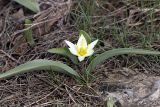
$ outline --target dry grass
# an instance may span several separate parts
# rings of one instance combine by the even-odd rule
[[[100,42],[97,48],[97,54],[113,48],[126,47],[145,48],[153,50],[160,50],[160,46],[159,17],[159,4],[158,0],[147,2],[143,1],[123,0],[125,1],[117,0],[90,0],[86,1],[82,0],[76,0],[72,1],[72,6],[71,10],[66,10],[62,9],[62,14],[57,10],[61,8],[53,8],[57,2],[63,8],[63,0],[59,1],[44,0],[40,3],[44,3],[44,9],[41,13],[41,15],[31,13],[24,9],[24,17],[21,19],[16,19],[12,16],[22,7],[16,4],[8,2],[0,12],[0,28],[1,32],[0,37],[0,71],[3,72],[25,62],[35,59],[46,59],[59,60],[71,66],[80,73],[86,63],[83,63],[79,66],[74,66],[69,59],[57,55],[49,54],[47,50],[54,47],[64,47],[65,45],[63,41],[66,39],[70,40],[74,42],[78,38],[77,30],[83,29],[91,34],[93,38],[99,38]],[[140,56],[129,55],[127,56],[123,56],[115,57],[98,66],[93,75],[96,78],[90,83],[88,87],[77,83],[77,82],[66,75],[43,71],[28,73],[16,76],[9,79],[0,81],[0,106],[5,107],[9,106],[14,107],[51,107],[49,106],[58,107],[103,107],[107,98],[111,94],[113,94],[122,100],[126,101],[128,105],[125,106],[130,106],[135,102],[141,106],[150,107],[158,106],[159,101],[157,100],[144,103],[141,103],[147,93],[145,91],[141,96],[142,91],[146,90],[150,91],[152,86],[155,81],[160,79],[159,75],[160,67],[160,57]],[[40,26],[33,26],[34,30],[34,37],[36,44],[34,48],[29,47],[23,37],[24,28],[23,19],[26,17],[30,17],[34,20],[39,19],[37,23],[42,23],[42,26],[50,21],[53,20],[52,24],[44,28]],[[132,98],[129,96],[130,101],[125,99],[127,95],[122,93],[125,89],[131,89],[137,92],[137,96]],[[59,14],[56,19],[56,12],[52,14],[49,11],[48,15],[45,10],[45,9],[50,7]],[[117,105],[123,102],[117,101]],[[49,6],[46,1],[50,2]],[[141,100],[134,100],[139,98]],[[43,15],[44,12],[46,15]]]

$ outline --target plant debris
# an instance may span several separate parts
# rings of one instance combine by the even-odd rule
[[[94,37],[99,39],[100,41],[99,45],[97,49],[97,54],[113,48],[131,47],[148,49],[153,50],[160,50],[159,17],[160,10],[158,4],[159,6],[160,2],[150,1],[151,2],[135,0],[95,0],[95,2],[82,0],[81,1],[75,0],[37,0],[40,5],[40,12],[36,13],[29,11],[22,6],[12,2],[12,0],[0,0],[0,72],[4,72],[16,66],[31,60],[38,59],[44,59],[59,60],[67,64],[79,72],[81,72],[81,68],[85,68],[86,63],[82,63],[78,66],[74,66],[69,59],[53,54],[47,52],[49,48],[66,47],[64,40],[68,40],[77,41],[78,37],[77,30],[84,30],[89,32]],[[27,73],[4,80],[0,80],[0,107],[12,106],[15,107],[47,107],[51,106],[72,107],[103,107],[108,98],[112,97],[114,102],[117,107],[160,107],[160,83],[159,85],[160,77],[160,57],[141,56],[127,55],[123,55],[109,59],[95,69],[93,76],[96,78],[86,86],[79,84],[66,75],[54,73],[49,71],[48,72],[40,71],[32,73]],[[26,31],[24,24],[25,18],[32,20],[31,28],[33,29],[33,35],[35,43],[34,47],[30,47],[24,37],[24,31]]]

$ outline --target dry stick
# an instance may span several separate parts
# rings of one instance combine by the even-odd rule
[[[124,21],[128,19],[128,17],[126,18],[125,18],[114,23],[108,25],[102,28],[108,28],[108,26],[111,26],[117,23],[123,22]],[[159,9],[149,8],[151,9],[143,9],[137,8],[143,12],[145,12],[149,11],[153,9],[155,10],[155,12],[159,11]],[[113,15],[117,13],[115,12],[117,12],[121,9],[125,9],[125,6],[121,8],[116,10],[115,11],[110,13],[111,14],[107,16],[109,17],[110,16],[114,16]],[[130,17],[131,18],[135,16],[137,15],[133,15],[131,16]],[[158,7],[160,5],[155,6]],[[98,27],[101,28],[103,27]],[[157,20],[156,18],[155,20]],[[139,23],[138,24],[139,26]],[[141,24],[141,23],[140,22],[140,24]]]
[[[88,94],[81,92],[76,91],[70,87],[66,84],[64,84],[64,83],[59,86],[60,87],[63,85],[66,87],[68,87],[68,88],[76,93],[77,93],[77,94],[81,99],[81,100],[85,101],[81,98],[82,97],[78,95],[78,93],[86,96],[91,97],[100,98],[100,96],[97,96]],[[48,85],[52,85],[53,87],[53,85],[43,80],[37,76],[35,75],[38,79],[48,84]],[[32,103],[32,105],[34,104],[36,103]],[[31,106],[30,104],[29,106]],[[28,107],[27,105],[26,107]]]
[[[97,96],[88,94],[81,92],[76,91],[67,85],[66,84],[62,84],[64,85],[76,93],[82,94],[90,97],[100,98],[100,95],[99,97],[97,93]]]
[[[3,54],[4,54],[9,58],[19,64],[19,61],[14,58],[3,50],[0,50]]]
[[[11,36],[14,36],[18,34],[23,33],[23,32],[28,30],[36,26],[50,21],[54,20],[56,19],[52,19],[48,20],[42,21],[38,23],[32,24],[31,25],[31,26],[21,30],[19,30],[12,34]],[[29,25],[30,25],[30,24],[26,24]]]
[[[19,30],[13,33],[11,36],[14,36],[18,34],[23,33],[23,32],[28,30],[32,28],[41,24],[49,22],[54,20],[56,19],[49,19],[44,21],[43,21],[32,24],[28,24],[26,25],[31,25],[31,26],[21,30]]]
[[[74,91],[75,94],[76,92],[77,97],[80,97],[77,99],[81,99],[84,103],[86,101],[82,98],[83,97],[79,95],[78,92],[73,89],[67,85],[65,84],[63,84],[64,86],[69,88],[70,90]],[[80,103],[79,100],[78,102]]]
[[[74,103],[77,104],[73,97],[67,88],[66,86],[65,88],[69,96]]]
[[[47,19],[49,20],[42,21],[37,23],[31,24],[31,26],[27,28],[20,30],[12,34],[12,36],[14,36],[25,31],[30,29],[38,25],[49,22],[54,20],[56,19]],[[64,4],[68,4],[71,3],[71,0],[69,0]],[[35,17],[41,14],[42,13],[44,12],[41,12],[39,13],[38,14],[33,17]],[[29,25],[30,25],[30,24],[29,23]]]
[[[0,99],[0,103],[2,103],[8,100],[9,102],[10,99],[14,99],[15,96],[13,95],[8,96],[6,97],[1,100]]]
[[[42,98],[38,100],[37,101],[30,104],[26,106],[23,107],[28,107],[32,106],[32,105],[37,103],[44,99],[45,99],[52,94],[60,87],[62,86],[60,85],[61,86],[57,87],[51,92]]]
[[[10,8],[10,6],[11,2],[9,3],[4,7],[1,9],[0,14],[0,15],[4,13],[6,9]]]
[[[91,97],[98,98],[102,99],[101,96],[97,96],[88,94],[82,92],[76,91],[70,87],[66,84],[63,84],[64,86],[69,88],[71,90],[76,93],[79,98],[84,102],[85,102],[85,99],[80,95],[78,94],[81,94],[85,96]]]
[[[46,102],[39,105],[41,107],[48,107],[49,105],[49,107],[53,105],[53,102],[55,106],[55,104],[58,105],[62,105],[63,104],[62,100],[60,103],[60,101],[55,103],[55,101],[48,101],[50,102]]]
[[[9,12],[10,8],[8,8],[7,11],[5,19],[4,26],[2,32],[0,33],[0,37],[5,33],[6,25],[7,21],[6,21],[9,15]]]
[[[71,89],[72,88],[65,84],[61,84],[59,85],[60,88],[63,85],[64,85],[67,92],[72,101],[76,104],[77,104],[76,102],[72,96],[69,92],[68,88],[72,90],[73,91],[73,89]],[[54,86],[46,81],[45,81],[37,76],[36,76],[40,80],[48,84],[48,85],[51,85]],[[32,106],[30,105],[30,106]],[[68,88],[67,88],[68,87]],[[74,92],[75,92],[75,91]],[[34,103],[35,104],[35,103]],[[33,104],[32,105],[33,105]],[[28,107],[28,106],[27,107]]]

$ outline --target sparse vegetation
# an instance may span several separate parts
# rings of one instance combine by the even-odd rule
[[[2,8],[0,12],[0,72],[1,70],[0,79],[0,106],[5,107],[5,106],[28,107],[32,106],[43,107],[53,106],[64,107],[98,107],[109,106],[122,107],[120,106],[130,107],[134,106],[139,107],[143,106],[148,107],[152,107],[159,106],[159,99],[160,95],[158,93],[160,89],[158,85],[160,79],[159,75],[160,67],[160,55],[134,55],[137,54],[159,54],[160,48],[160,30],[159,26],[160,0],[77,0],[55,0],[51,1],[47,0],[41,0],[37,2],[33,0],[36,5],[36,10],[33,10],[27,6],[15,1],[5,0],[7,1],[0,1],[0,8]],[[94,55],[79,63],[74,55],[70,54],[64,41],[64,40],[68,40],[74,43],[78,40],[80,33],[78,34],[79,29],[85,35],[88,43],[97,39],[99,40],[98,44],[95,48],[96,51]],[[39,69],[35,72],[26,73],[25,63],[32,61],[31,62],[30,70],[35,70],[31,66],[44,68],[40,65],[35,63],[34,61],[40,61],[37,59],[45,59],[46,63],[42,61],[37,63],[43,63],[47,67],[44,69]],[[51,62],[53,62],[58,69],[55,70],[65,72],[67,66],[67,71],[73,76],[78,75],[81,79],[76,79],[61,73],[54,72],[48,68],[46,64]],[[3,76],[11,76],[17,74],[20,70],[14,67],[18,66],[23,70],[23,73],[7,79],[2,79]],[[25,18],[31,21],[30,25],[25,27]],[[30,40],[26,38],[26,32],[30,32]],[[7,70],[12,71],[12,75],[7,73]],[[89,34],[84,33],[85,30]],[[31,41],[34,42],[32,46]],[[58,64],[55,62],[60,61]]]

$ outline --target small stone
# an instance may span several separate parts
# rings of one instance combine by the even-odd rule
[[[155,81],[153,88],[154,89],[158,89],[156,88],[160,89],[160,80],[156,80],[158,81]]]
[[[124,90],[124,94],[125,92],[129,97],[133,97],[134,95],[134,94],[133,90],[129,89],[125,89],[127,90]]]
[[[148,97],[150,101],[154,101],[158,99],[160,95],[160,89],[158,89]]]

